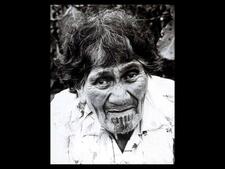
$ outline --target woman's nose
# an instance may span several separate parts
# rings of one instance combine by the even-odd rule
[[[131,97],[131,96],[126,89],[125,90],[122,86],[118,85],[119,86],[114,87],[112,90],[108,99],[108,103],[114,105],[120,106],[125,105],[130,103],[132,98]]]

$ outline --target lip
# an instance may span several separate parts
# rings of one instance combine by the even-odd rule
[[[111,109],[106,109],[106,112],[109,113],[121,113],[129,110],[134,108],[136,107],[132,106],[130,107],[123,108],[119,109],[121,108],[117,108],[113,109],[115,108]]]

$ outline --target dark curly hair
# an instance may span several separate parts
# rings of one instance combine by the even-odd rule
[[[65,39],[66,43],[64,43],[63,50],[64,61],[58,66],[59,73],[69,87],[75,91],[80,88],[85,81],[92,68],[100,66],[105,67],[127,62],[133,60],[139,61],[143,66],[146,73],[150,75],[156,73],[161,70],[161,58],[158,53],[156,46],[154,43],[154,35],[148,30],[143,30],[136,18],[127,14],[122,10],[104,10],[92,16],[86,17],[81,24],[72,31],[71,36],[69,36]]]

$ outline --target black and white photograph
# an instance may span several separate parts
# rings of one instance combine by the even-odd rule
[[[175,92],[175,5],[171,4],[68,4],[61,5],[57,4],[50,4],[50,11],[50,99],[50,164],[72,164],[76,165],[85,164],[168,164],[172,165],[176,162],[174,154],[175,148]]]

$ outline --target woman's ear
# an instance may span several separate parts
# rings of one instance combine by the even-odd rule
[[[85,112],[84,113],[86,103],[86,99],[83,85],[78,91],[77,89],[78,99],[79,97],[79,102],[77,106],[78,109],[81,114],[80,117],[82,117],[83,116]]]
[[[81,103],[84,104],[86,103],[86,100],[84,88],[82,85],[81,87],[78,91],[77,89],[78,97],[79,98]]]

